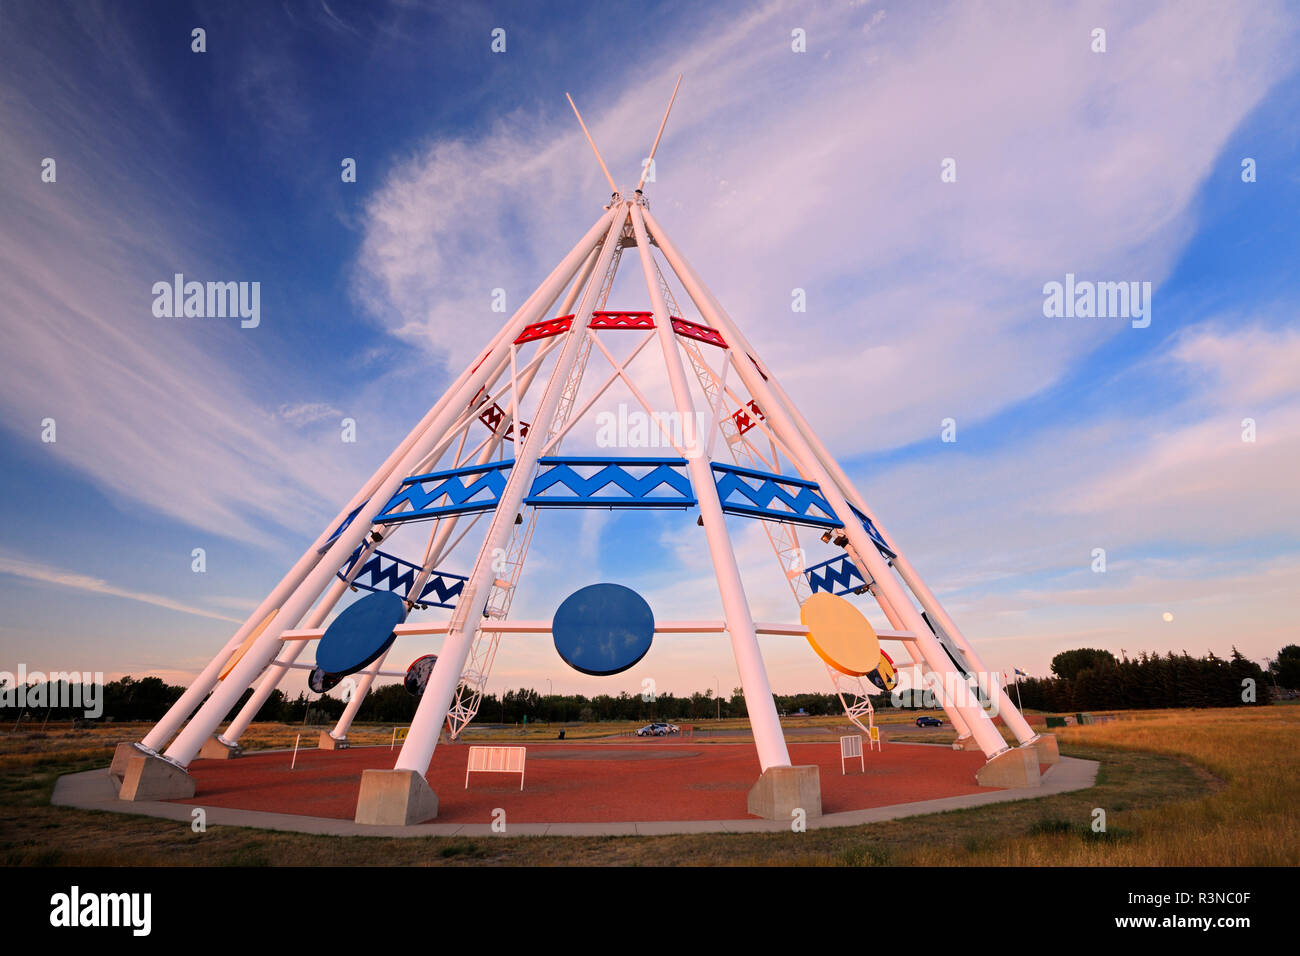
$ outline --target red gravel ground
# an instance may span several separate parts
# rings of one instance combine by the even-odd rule
[[[473,773],[465,790],[466,745],[440,745],[427,777],[440,800],[437,822],[491,822],[494,808],[504,808],[513,823],[746,819],[746,794],[761,773],[752,743],[644,742],[625,740],[615,742],[529,743],[524,791],[520,792],[518,774]],[[362,769],[391,768],[397,753],[383,746],[337,751],[299,750],[294,771],[288,753],[255,754],[229,761],[197,760],[189,767],[198,784],[196,797],[181,803],[353,820]],[[982,753],[886,743],[882,752],[867,754],[865,775],[855,758],[845,775],[841,774],[838,742],[789,744],[792,763],[820,766],[823,812],[832,813],[980,792],[973,775],[984,762]]]

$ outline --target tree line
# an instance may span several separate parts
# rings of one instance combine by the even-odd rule
[[[1142,654],[1117,658],[1109,651],[1085,648],[1058,653],[1051,662],[1052,677],[1022,679],[1007,692],[1026,709],[1057,713],[1109,709],[1138,709],[1259,705],[1300,688],[1300,644],[1283,647],[1266,671],[1233,648],[1231,657]],[[743,692],[737,686],[729,696],[715,697],[713,689],[686,694],[542,695],[532,687],[483,696],[475,721],[481,723],[604,721],[692,721],[746,716]],[[135,678],[128,676],[103,684],[99,720],[142,721],[158,720],[186,689],[155,677]],[[81,706],[58,706],[61,701],[89,699],[58,683],[27,686],[25,706],[19,707],[13,688],[0,687],[0,719],[15,721],[84,719]],[[254,718],[259,721],[314,724],[337,721],[347,703],[338,696],[301,693],[294,699],[276,688]],[[412,720],[419,702],[398,683],[374,687],[362,703],[356,718],[359,722],[405,724]],[[784,714],[833,715],[843,712],[837,695],[828,693],[773,695],[778,710]],[[870,698],[875,709],[933,707],[933,700],[919,691],[893,698],[883,693]],[[226,717],[231,720],[254,693],[249,687]]]
[[[1024,708],[1058,713],[1108,709],[1144,709],[1230,707],[1267,704],[1294,676],[1285,666],[1292,656],[1300,656],[1300,647],[1292,645],[1282,651],[1267,672],[1233,648],[1230,658],[1224,659],[1211,653],[1199,659],[1186,653],[1159,655],[1143,653],[1131,659],[1126,654],[1117,659],[1110,651],[1086,648],[1059,653],[1052,662],[1053,677],[1021,679],[1017,689]]]

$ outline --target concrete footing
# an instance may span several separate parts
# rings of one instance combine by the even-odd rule
[[[160,757],[143,753],[137,753],[129,757],[118,795],[119,799],[127,801],[155,801],[188,798],[194,796],[196,790],[195,781],[184,769]]]
[[[953,750],[973,751],[981,750],[980,746],[972,735],[968,735],[963,737],[959,737],[953,744]]]
[[[1023,748],[1033,748],[1037,751],[1039,764],[1050,766],[1058,764],[1060,759],[1057,740],[1054,734],[1039,734],[1024,745]]]
[[[319,736],[318,745],[318,749],[330,751],[348,749],[349,745],[346,737],[339,739],[335,738],[327,731],[321,731]]]
[[[747,808],[749,813],[770,820],[791,821],[793,810],[802,809],[808,819],[822,816],[819,769],[815,764],[798,766],[768,767],[748,793]]]
[[[976,779],[980,786],[1005,788],[1016,788],[1037,787],[1041,785],[1037,750],[1032,748],[1012,748],[993,757],[976,773]]]
[[[140,743],[134,742],[120,742],[116,746],[109,770],[111,780],[115,788],[120,790],[121,785],[125,775],[129,761],[132,756],[149,754]]]
[[[230,743],[215,735],[204,743],[198,755],[200,759],[211,759],[224,760],[233,759],[242,755],[243,751],[239,745]]]
[[[356,823],[387,826],[406,826],[425,822],[436,818],[438,810],[438,798],[423,776],[413,771],[369,769],[363,771],[355,819]]]

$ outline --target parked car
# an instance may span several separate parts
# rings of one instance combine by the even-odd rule
[[[680,733],[680,727],[676,724],[655,721],[635,731],[637,736],[662,736]]]
[[[921,716],[916,719],[915,724],[919,727],[939,727],[943,726],[943,721],[937,718],[930,716]]]

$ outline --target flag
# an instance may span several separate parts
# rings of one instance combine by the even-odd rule
[[[1027,674],[1023,671],[1018,668],[1014,668],[1014,673],[1018,676],[1027,676]]]

